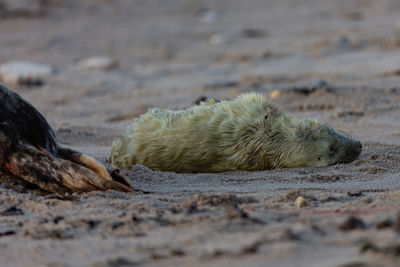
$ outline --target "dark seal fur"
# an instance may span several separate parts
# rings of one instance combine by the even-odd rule
[[[126,192],[131,192],[131,184],[116,172],[109,173],[103,165],[89,156],[61,145],[57,140],[54,132],[43,116],[33,106],[12,90],[0,83],[0,170],[9,181],[11,177],[22,180],[26,183],[34,184],[46,191],[59,193],[74,192],[84,192],[94,190],[106,190],[111,189]]]

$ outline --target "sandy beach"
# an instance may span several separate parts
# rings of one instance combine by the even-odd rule
[[[137,190],[131,194],[115,192],[93,192],[66,196],[41,194],[16,185],[0,184],[0,266],[304,266],[398,266],[400,259],[400,2],[393,0],[283,0],[279,1],[201,0],[68,0],[1,0],[0,5],[0,65],[13,61],[32,61],[50,66],[54,71],[39,85],[7,84],[34,105],[49,121],[61,143],[88,154],[109,166],[108,158],[112,141],[122,133],[131,120],[153,107],[179,109],[190,107],[201,95],[218,99],[229,99],[246,92],[258,92],[264,94],[289,113],[300,118],[315,118],[361,141],[364,148],[359,158],[351,163],[319,168],[280,169],[267,171],[182,174],[154,171],[140,165],[123,172]],[[104,57],[113,62],[107,66],[84,64],[91,57]]]

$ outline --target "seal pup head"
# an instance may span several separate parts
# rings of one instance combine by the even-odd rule
[[[285,123],[286,129],[280,127],[276,128],[281,131],[280,134],[276,134],[278,138],[275,138],[277,144],[284,144],[284,147],[271,146],[276,153],[274,163],[275,167],[310,167],[327,166],[339,163],[348,163],[353,161],[358,157],[361,152],[362,148],[361,142],[338,132],[328,125],[317,121],[308,119],[304,120],[299,120],[291,118],[295,122],[291,123]]]

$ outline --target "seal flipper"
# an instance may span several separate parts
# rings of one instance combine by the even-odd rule
[[[132,192],[132,189],[121,183],[114,181],[106,180],[98,175],[93,171],[80,165],[70,161],[55,157],[45,150],[40,150],[32,146],[23,143],[18,145],[17,149],[7,156],[3,163],[4,168],[13,175],[37,185],[45,190],[63,194],[69,192],[86,192],[94,190],[114,190],[124,192]]]
[[[60,144],[58,144],[58,146],[57,155],[62,158],[73,162],[77,164],[81,165],[90,169],[105,179],[111,181],[112,179],[106,168],[95,159],[87,155],[64,146]]]
[[[110,174],[113,180],[117,182],[121,183],[131,188],[133,187],[132,183],[122,174],[121,174],[119,169],[114,169]],[[140,190],[134,190],[137,191],[142,191]]]
[[[123,184],[131,188],[132,188],[132,185],[117,169],[110,172],[100,163],[95,159],[87,155],[80,152],[64,146],[58,143],[58,156],[62,158],[83,166],[93,171],[105,179],[111,181],[115,181]]]

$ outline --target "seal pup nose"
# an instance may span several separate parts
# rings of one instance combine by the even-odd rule
[[[334,134],[337,138],[338,142],[338,147],[336,155],[334,157],[333,164],[338,163],[349,163],[357,159],[360,154],[362,150],[362,145],[360,141],[343,134],[335,131]]]
[[[358,156],[361,152],[362,150],[362,145],[360,141],[357,141],[355,145],[355,150]]]
[[[346,144],[345,152],[343,158],[341,162],[344,163],[348,163],[353,161],[357,159],[360,154],[362,150],[362,145],[360,141],[352,139],[349,139],[347,146]]]
[[[362,145],[360,141],[356,140],[355,141],[351,146],[350,150],[353,154],[354,155],[354,159],[356,159],[361,153],[362,149]]]

